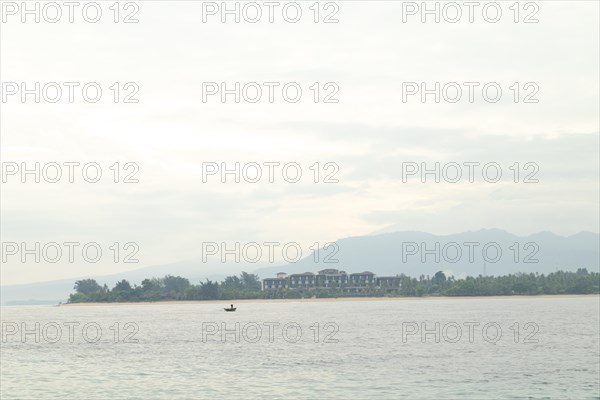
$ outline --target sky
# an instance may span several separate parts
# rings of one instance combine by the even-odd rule
[[[2,190],[1,207],[3,257],[0,275],[2,285],[105,274],[202,257],[202,243],[298,243],[306,250],[346,237],[366,235],[389,228],[445,234],[496,227],[522,236],[546,230],[562,235],[599,230],[599,4],[592,1],[519,2],[518,23],[510,2],[499,2],[502,17],[494,24],[494,9],[475,9],[472,24],[463,6],[461,20],[451,24],[451,8],[436,23],[433,16],[410,13],[421,2],[343,1],[318,3],[318,23],[313,2],[280,2],[269,23],[265,3],[256,1],[263,14],[259,21],[251,24],[252,9],[236,23],[233,15],[210,14],[222,3],[191,1],[140,1],[120,4],[117,24],[111,2],[97,2],[102,14],[98,23],[87,22],[78,8],[69,24],[65,7],[60,21],[50,24],[54,11],[40,3],[40,23],[3,4],[0,40]],[[87,243],[97,244],[103,255],[97,263],[82,259],[81,249]],[[91,99],[99,86],[103,93],[95,104],[83,98],[82,87],[92,81]],[[36,162],[46,169],[38,184],[33,174],[21,175],[23,165],[33,170]],[[40,81],[40,103],[31,94],[21,98],[22,82],[31,90]],[[40,263],[31,254],[22,259],[23,242],[30,250],[40,243]],[[221,82],[230,91],[240,84],[240,102],[231,93],[221,100]],[[240,182],[231,174],[220,177],[222,166],[232,170],[240,162]],[[91,163],[85,178],[93,181],[98,168],[103,175],[93,184],[82,177],[82,166]],[[439,162],[439,183],[433,174],[421,176],[422,169],[433,170]],[[50,262],[57,253],[51,243],[58,243],[63,254],[58,262]],[[64,253],[76,242],[73,263]],[[63,82],[73,82],[73,103]],[[74,165],[74,182],[68,182],[68,165]],[[57,164],[63,176],[55,183],[49,182],[55,175]],[[296,8],[303,10],[298,23],[293,21]],[[292,102],[298,87],[303,91],[297,102]],[[436,81],[439,85],[440,102],[435,102]],[[273,169],[273,183],[268,180],[269,164]],[[63,92],[54,104],[56,86]],[[258,164],[263,177],[254,181]],[[475,169],[470,183],[467,164]],[[462,176],[454,182],[458,164]],[[123,23],[127,16],[138,23]],[[421,89],[431,91],[423,99]]]

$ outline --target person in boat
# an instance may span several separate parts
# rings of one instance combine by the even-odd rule
[[[231,310],[232,309],[234,308],[232,303],[230,306]]]

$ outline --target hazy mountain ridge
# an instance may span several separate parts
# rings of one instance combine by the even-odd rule
[[[339,251],[333,256],[339,263],[324,263],[323,258],[332,251],[321,251],[319,262],[315,263],[312,254],[293,264],[266,267],[255,264],[225,264],[203,265],[199,259],[163,265],[151,266],[121,273],[103,276],[90,276],[102,284],[106,284],[110,287],[123,278],[137,284],[144,278],[161,277],[168,274],[186,277],[193,283],[206,279],[219,280],[228,275],[238,274],[243,270],[259,274],[261,278],[271,277],[282,270],[289,273],[312,272],[325,268],[343,269],[349,273],[368,270],[380,275],[395,275],[403,273],[411,276],[431,275],[440,270],[459,276],[482,274],[484,260],[480,251],[484,243],[497,243],[504,251],[499,261],[486,263],[487,275],[502,275],[520,272],[550,273],[558,269],[571,270],[582,268],[598,271],[600,263],[600,234],[584,232],[565,237],[547,231],[521,237],[499,229],[485,229],[448,235],[436,235],[424,232],[406,231],[344,238],[336,241]],[[2,286],[0,291],[1,303],[22,302],[33,299],[43,301],[64,301],[73,290],[74,283],[78,278],[18,285]],[[403,249],[408,243],[425,244],[428,249],[434,249],[434,242],[440,242],[440,249],[447,243],[456,243],[464,250],[460,261],[455,263],[446,262],[440,254],[440,263],[435,263],[433,255],[428,255],[425,262],[421,261],[420,253],[410,256],[405,254],[406,262],[402,262]],[[535,257],[539,263],[523,263],[523,258],[528,252],[523,249],[524,244],[532,242],[540,247]],[[476,247],[474,261],[468,262],[467,248],[463,246],[463,242],[480,242],[480,246]],[[520,251],[519,256],[520,262],[514,263],[514,252],[508,248],[515,242],[519,243]]]
[[[486,261],[487,274],[498,275],[521,272],[532,272],[547,273],[562,269],[569,270],[579,268],[598,270],[600,263],[600,235],[584,231],[568,237],[559,236],[551,232],[542,232],[522,237],[517,236],[499,229],[485,229],[456,234],[440,235],[413,231],[386,233],[368,236],[346,238],[337,241],[339,250],[335,257],[339,262],[335,263],[315,262],[311,255],[296,263],[277,267],[264,268],[257,271],[261,277],[271,276],[280,271],[291,273],[306,272],[313,272],[323,268],[334,268],[352,272],[368,270],[380,275],[395,275],[403,273],[411,276],[431,275],[440,270],[447,271],[457,276],[482,274],[485,260],[481,251],[485,244],[496,244],[502,249],[502,255],[497,262]],[[463,254],[456,262],[447,262],[455,257],[450,244],[458,244]],[[473,262],[469,261],[469,247],[463,244],[467,242],[476,242],[481,244],[474,248]],[[434,256],[420,249],[434,250],[436,241],[439,243],[439,263]],[[444,245],[449,246],[446,260],[442,250]],[[417,254],[411,255],[414,244],[418,246]],[[538,260],[538,262],[524,262],[527,255],[531,255],[528,261]],[[519,252],[515,254],[514,243],[518,243]],[[493,251],[488,260],[493,260]],[[425,255],[425,262],[421,259]],[[515,262],[516,255],[519,262]]]
[[[166,275],[177,275],[187,278],[193,283],[198,283],[201,279],[220,280],[228,275],[237,274],[243,270],[249,271],[256,268],[256,265],[237,264],[233,265],[225,264],[203,265],[201,260],[190,260],[168,264],[150,266],[120,273],[98,276],[83,276],[59,280],[24,284],[0,286],[0,303],[4,305],[16,302],[20,304],[35,300],[32,304],[40,304],[64,302],[73,291],[73,287],[76,280],[88,278],[96,279],[100,285],[106,284],[112,288],[119,280],[126,279],[132,284],[140,284],[143,279],[157,277],[162,277]]]

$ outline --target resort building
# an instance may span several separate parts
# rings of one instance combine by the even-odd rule
[[[370,285],[375,285],[375,274],[368,271],[360,273],[356,273],[350,274],[349,279],[349,285],[355,287],[366,287]]]
[[[311,288],[316,286],[316,278],[314,273],[308,272],[300,274],[293,274],[289,275],[289,287],[298,289],[307,288]]]
[[[263,290],[272,289],[285,289],[289,288],[287,279],[283,278],[266,278],[268,279],[263,279]]]
[[[399,289],[401,285],[401,278],[398,276],[376,277],[374,273],[368,271],[357,273],[348,274],[344,271],[333,269],[325,269],[320,271],[316,274],[309,272],[288,275],[283,272],[277,273],[275,278],[269,278],[263,279],[263,290],[292,289],[298,290],[322,288],[327,289],[335,289],[347,292],[361,292],[367,289],[384,289],[388,291]]]
[[[342,288],[346,286],[348,280],[348,276],[345,271],[339,271],[336,269],[326,269],[318,271],[317,280],[317,287],[332,288]]]

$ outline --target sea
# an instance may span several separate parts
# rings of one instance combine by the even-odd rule
[[[40,306],[1,307],[2,337],[0,352],[0,399],[11,399],[490,399],[600,399],[600,296],[573,297],[393,299],[234,302],[235,312],[224,311],[232,302]]]

